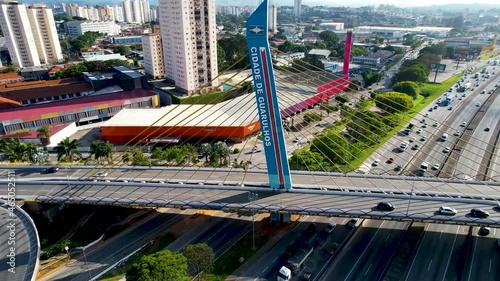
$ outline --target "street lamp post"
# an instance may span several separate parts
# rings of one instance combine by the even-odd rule
[[[254,217],[255,208],[254,201],[258,200],[258,194],[256,193],[249,192],[248,197],[249,201],[252,202],[252,239],[253,243],[252,250],[256,251],[254,250],[256,249],[255,242],[255,215]]]

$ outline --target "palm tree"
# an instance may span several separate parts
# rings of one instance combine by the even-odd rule
[[[42,145],[42,146],[46,146],[50,144],[50,134],[51,132],[48,126],[46,125],[43,126],[37,129],[37,138],[39,138]]]
[[[8,158],[10,162],[27,161],[31,161],[31,157],[36,151],[37,146],[33,143],[26,143],[22,142],[18,139],[10,139],[10,141],[5,144],[2,150],[7,158]]]
[[[113,150],[113,145],[110,143],[106,141],[96,140],[97,141],[93,141],[90,147],[90,156],[92,156],[93,155],[95,160],[99,162],[103,159],[103,158],[108,159],[108,163]]]
[[[76,150],[83,145],[80,143],[75,139],[70,141],[68,137],[64,139],[55,147],[55,151],[57,152],[57,157],[58,161],[62,161],[73,162],[74,160],[81,159],[82,157],[81,153]]]

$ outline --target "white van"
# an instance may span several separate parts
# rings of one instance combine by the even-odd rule
[[[448,134],[446,133],[444,133],[441,138],[443,141],[447,140],[448,136]]]
[[[423,162],[420,167],[420,170],[423,171],[427,171],[429,164],[430,163],[424,162]]]

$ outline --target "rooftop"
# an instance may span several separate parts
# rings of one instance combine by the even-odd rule
[[[73,79],[47,80],[24,82],[2,85],[0,87],[0,97],[16,101],[28,100],[33,99],[47,97],[58,96],[72,93],[93,91],[93,89],[89,82],[83,81],[78,78]]]

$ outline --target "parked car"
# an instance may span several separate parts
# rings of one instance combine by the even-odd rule
[[[309,224],[305,231],[306,234],[311,234],[315,232],[316,230],[316,224],[314,223],[310,223],[312,224]]]
[[[44,171],[47,173],[56,173],[59,169],[59,167],[55,166],[53,166],[48,168]]]
[[[379,202],[376,207],[377,209],[387,211],[392,211],[396,208],[395,207],[392,203],[388,202]]]

